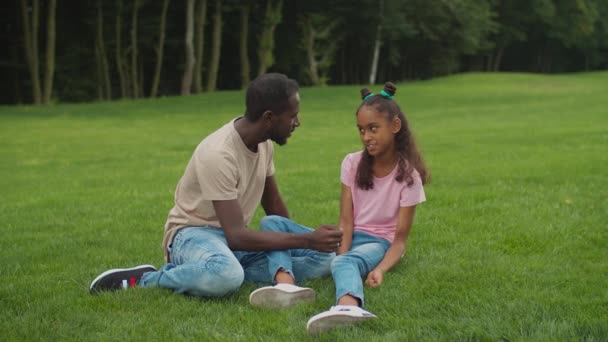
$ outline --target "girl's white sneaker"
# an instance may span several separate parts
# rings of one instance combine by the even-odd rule
[[[281,283],[274,286],[268,286],[257,289],[250,294],[249,300],[252,305],[269,308],[286,308],[302,302],[311,302],[315,300],[315,293],[313,289],[284,283]]]
[[[330,310],[317,314],[310,319],[307,324],[307,330],[309,334],[314,335],[338,327],[352,325],[369,319],[378,318],[375,315],[357,306],[336,305],[331,307]]]

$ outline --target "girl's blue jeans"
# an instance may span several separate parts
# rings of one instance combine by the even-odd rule
[[[204,227],[189,227],[181,229],[175,236],[169,248],[171,262],[166,264],[158,271],[145,273],[138,284],[142,287],[160,287],[172,289],[176,292],[206,297],[214,297],[225,296],[238,290],[244,281],[259,283],[272,283],[279,268],[291,274],[297,283],[305,280],[324,276],[330,274],[330,265],[335,253],[324,253],[307,249],[297,249],[265,252],[233,251],[229,248],[222,229],[210,226]],[[267,216],[260,221],[260,230],[301,234],[312,233],[312,229],[298,224],[288,219],[278,216]]]
[[[336,287],[336,302],[343,296],[347,294],[359,299],[362,308],[364,304],[363,277],[373,270],[382,260],[391,244],[388,240],[373,236],[367,233],[354,230],[351,248],[348,252],[335,257],[331,263],[331,271]]]

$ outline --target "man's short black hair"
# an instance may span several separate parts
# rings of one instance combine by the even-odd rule
[[[245,117],[252,122],[256,122],[264,112],[268,110],[276,114],[282,113],[288,109],[289,104],[288,99],[299,91],[298,83],[294,80],[289,78],[285,75],[277,73],[268,73],[260,76],[253,80],[248,86],[246,96],[246,110]]]

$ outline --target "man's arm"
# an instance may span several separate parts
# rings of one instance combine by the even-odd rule
[[[246,228],[243,219],[242,210],[237,200],[224,200],[222,201],[213,201],[214,209],[222,227],[229,247],[233,250],[252,251],[281,250],[301,248],[313,249],[322,252],[335,252],[342,236],[342,233],[330,226],[321,226],[309,234],[298,234],[250,230]]]
[[[354,229],[353,218],[353,208],[352,195],[351,188],[343,183],[342,185],[339,226],[343,234],[342,241],[340,246],[337,252],[338,255],[343,254],[349,251],[352,244],[352,238]]]
[[[263,195],[262,196],[261,204],[265,211],[266,215],[276,215],[284,217],[289,218],[288,211],[284,202],[279,192],[274,176],[266,177]]]

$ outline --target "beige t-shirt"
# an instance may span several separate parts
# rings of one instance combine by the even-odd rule
[[[236,118],[204,139],[196,148],[177,187],[175,194],[175,204],[168,214],[162,245],[166,261],[169,261],[167,249],[177,231],[182,228],[187,227],[213,226],[221,227],[212,203],[213,200],[230,200],[237,199],[241,207],[245,224],[249,224],[262,198],[266,177],[272,176],[275,171],[273,161],[273,143],[268,140],[258,145],[258,152],[253,152],[247,148],[234,126]]]

